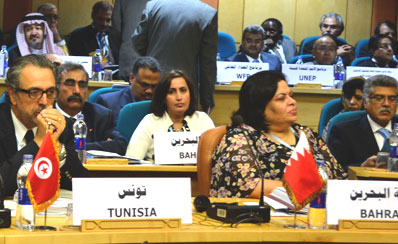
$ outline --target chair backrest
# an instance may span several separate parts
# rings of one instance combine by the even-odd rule
[[[310,62],[314,60],[313,56],[311,55],[313,54],[303,54],[305,55],[301,55],[295,56],[288,61],[288,64],[295,64],[297,61],[300,56],[305,64],[305,62]]]
[[[323,131],[329,120],[337,114],[344,108],[341,102],[341,98],[337,98],[327,102],[323,107],[321,111],[320,120],[319,119],[318,129],[319,135],[322,136]]]
[[[123,135],[127,142],[129,142],[132,135],[138,125],[145,116],[151,112],[151,100],[145,100],[147,101],[143,101],[132,103],[126,104],[121,110],[118,117],[116,126],[119,132]]]
[[[198,146],[197,161],[197,174],[199,189],[199,194],[209,196],[210,184],[211,178],[212,158],[213,152],[216,147],[220,142],[222,138],[225,134],[227,130],[227,126],[221,126],[205,131],[200,137]]]
[[[364,110],[359,110],[361,111],[355,111],[340,113],[333,117],[330,124],[327,136],[326,142],[328,142],[329,136],[332,129],[335,125],[339,123],[357,118],[366,114],[368,112]]]
[[[8,90],[4,91],[0,98],[0,103],[4,103],[5,101],[6,95],[8,92],[6,91]]]
[[[218,48],[217,52],[219,53],[222,60],[223,60],[235,54],[236,54],[236,46],[234,38],[229,34],[227,33],[222,32],[218,32]]]
[[[313,41],[314,41],[322,36],[311,36],[306,38],[301,42],[299,55],[303,55],[304,47],[306,47],[308,45],[313,45]],[[348,43],[343,39],[339,37],[337,37],[337,41],[338,40],[343,43],[346,44]],[[312,47],[309,48],[312,49]]]
[[[355,59],[351,62],[350,66],[356,66],[360,63],[366,60],[368,60],[372,58],[370,57],[360,57]]]
[[[361,40],[356,44],[354,53],[356,58],[359,58],[360,56],[361,49],[365,46],[367,49],[368,47],[369,39],[365,39]]]
[[[289,36],[282,34],[283,38],[288,40],[292,40],[291,39]]]
[[[96,90],[89,95],[88,101],[94,103],[96,102],[99,95],[103,94],[117,91],[123,89],[123,87],[103,87],[105,88],[100,88]]]

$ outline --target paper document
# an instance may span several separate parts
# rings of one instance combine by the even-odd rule
[[[123,158],[128,159],[130,165],[131,164],[152,164],[154,163],[149,161],[143,160],[141,160],[126,156],[123,156],[116,153],[103,151],[97,150],[88,150],[87,153],[87,158]]]

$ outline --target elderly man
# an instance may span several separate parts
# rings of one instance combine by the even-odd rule
[[[65,55],[63,51],[55,44],[53,38],[53,34],[48,25],[45,18],[42,14],[38,13],[30,13],[24,17],[22,22],[18,24],[16,31],[16,37],[18,46],[9,52],[9,61],[10,67],[18,57],[23,56],[30,54],[41,54],[52,53],[60,55]]]
[[[262,52],[264,46],[264,42],[265,34],[264,30],[261,26],[257,25],[249,25],[243,30],[242,39],[241,51],[233,56],[226,59],[227,61],[244,62],[267,63],[269,64],[269,70],[281,70],[281,64],[277,56],[268,53]]]
[[[72,125],[61,113],[52,107],[57,94],[55,78],[55,71],[52,64],[44,56],[38,55],[28,55],[18,59],[8,72],[6,81],[7,89],[9,96],[6,103],[0,104],[0,121],[1,125],[0,132],[0,173],[4,182],[5,196],[12,196],[17,188],[16,179],[17,172],[23,161],[23,154],[29,154],[36,155],[48,130],[53,131],[53,135],[56,146],[60,152],[59,158],[61,163],[65,162],[61,168],[61,188],[67,189],[71,189],[72,185],[71,181],[72,177],[88,177],[88,172],[82,165],[79,160],[74,148],[74,139]]]
[[[77,114],[82,113],[87,126],[86,149],[89,150],[99,150],[113,152],[124,155],[127,145],[127,143],[122,135],[116,130],[112,111],[98,104],[87,102],[84,101],[88,86],[88,75],[82,65],[67,62],[58,67],[57,85],[59,92],[56,105],[56,109],[61,112],[64,116],[73,120],[77,118]]]
[[[338,36],[340,36],[344,29],[344,23],[342,18],[339,14],[333,13],[329,13],[322,16],[319,26],[321,31],[321,34],[324,35],[328,34],[332,36],[336,43],[337,47],[337,55],[342,57],[345,65],[349,65],[354,58],[355,60],[354,52],[354,48],[352,45],[346,44],[337,39]],[[311,42],[303,47],[303,54],[310,54],[313,48],[315,42]]]
[[[45,4],[40,5],[37,10],[37,12],[43,14],[46,19],[49,26],[53,34],[53,39],[57,46],[59,46],[67,56],[69,53],[67,48],[65,40],[63,39],[58,27],[58,20],[59,18],[58,11],[57,7],[53,4],[49,3],[45,3]]]
[[[153,57],[144,56],[139,58],[135,63],[132,71],[129,78],[131,85],[119,91],[103,94],[98,97],[96,102],[112,110],[116,121],[120,112],[124,105],[135,102],[147,100],[151,100],[154,90],[160,79],[161,70],[159,62]]]
[[[103,57],[103,64],[110,63],[115,63],[112,55],[112,51],[110,47],[110,40],[109,36],[110,32],[110,26],[112,14],[113,6],[111,3],[104,1],[99,1],[94,4],[92,9],[91,16],[93,22],[89,25],[71,33],[70,40],[68,44],[69,50],[71,55],[76,56],[94,56],[96,49],[100,49]]]
[[[337,49],[336,44],[334,40],[331,36],[327,34],[327,35],[321,37],[315,41],[314,46],[312,53],[314,60],[313,62],[308,62],[304,64],[319,65],[332,65],[337,55]]]
[[[283,27],[281,22],[277,19],[273,18],[268,18],[260,25],[263,27],[265,34],[265,43],[263,51],[277,56],[281,63],[286,63],[293,57],[297,55],[297,49],[296,44],[294,41],[287,39],[282,36],[283,31]]]
[[[398,122],[394,115],[396,113],[397,93],[397,81],[392,77],[381,75],[377,75],[367,79],[365,83],[363,92],[364,106],[367,114],[361,117],[348,121],[340,123],[331,128],[328,143],[329,148],[340,164],[347,169],[348,166],[375,166],[375,155],[380,151],[389,151],[388,145],[388,137],[392,130],[393,124]]]

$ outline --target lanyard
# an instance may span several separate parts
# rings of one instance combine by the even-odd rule
[[[182,128],[181,132],[182,131],[184,131],[189,132],[190,130],[190,128],[188,126],[186,121],[184,120],[181,122],[183,123]],[[168,132],[176,132],[176,131],[173,126],[173,124],[168,128]]]
[[[289,149],[294,150],[294,146],[292,146],[288,144],[284,141],[270,132],[269,131],[269,135],[272,137],[281,144],[289,148]],[[298,139],[298,135],[296,131],[291,127],[289,127],[292,132],[294,133],[295,137],[297,137]]]

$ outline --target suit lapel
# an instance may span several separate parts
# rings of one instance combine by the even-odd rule
[[[7,158],[9,158],[17,152],[17,145],[14,126],[12,121],[11,114],[11,110],[8,104],[5,103],[1,105],[0,110],[0,118],[2,118],[2,125],[0,128],[0,144],[7,156]]]
[[[363,149],[367,151],[372,152],[376,154],[379,150],[379,148],[373,132],[368,120],[367,116],[365,114],[360,120],[358,125],[361,130],[362,133],[357,134],[361,138],[358,141],[362,142]]]

